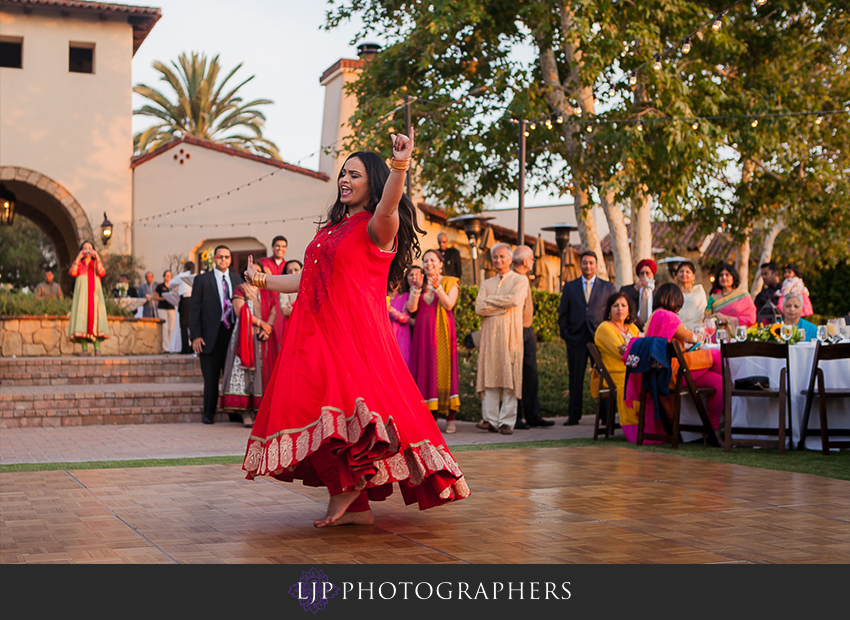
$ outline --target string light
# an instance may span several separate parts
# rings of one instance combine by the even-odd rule
[[[762,6],[767,3],[765,2],[768,0],[756,0],[756,4],[759,6]]]
[[[634,86],[637,82],[637,76],[635,70],[630,73],[629,81],[630,85]]]
[[[644,126],[641,120],[639,120],[637,126],[637,130],[642,132],[644,130]]]
[[[661,57],[660,59],[660,54],[656,54],[653,66],[654,71],[658,71],[662,68]]]
[[[691,41],[690,37],[686,37],[682,48],[682,52],[685,54],[689,53],[691,49]]]
[[[580,118],[582,114],[582,111],[580,107],[576,107],[574,110],[575,117],[576,116]]]
[[[753,120],[751,123],[751,127],[755,128],[756,127],[758,126],[758,119],[753,119]]]
[[[692,125],[692,129],[695,130],[696,130],[699,128],[699,124],[698,121],[694,121]]]
[[[614,97],[616,94],[616,90],[614,86],[615,85],[611,85],[608,92],[608,96],[610,97]]]
[[[545,123],[547,129],[552,129],[552,124],[550,120],[548,118]]]
[[[530,131],[531,130],[535,130],[536,129],[536,125],[533,121],[529,126]]]
[[[530,132],[527,130],[524,131],[524,136],[527,137],[530,135]]]
[[[563,117],[560,113],[557,117],[556,121],[558,124],[562,124],[564,121]]]
[[[716,32],[720,30],[722,26],[722,15],[723,14],[719,15],[711,26],[712,30]]]
[[[588,125],[586,129],[587,132],[590,133],[593,131],[593,125],[589,124]]]
[[[814,122],[815,122],[816,125],[820,125],[823,121],[823,117],[822,115],[818,115]]]

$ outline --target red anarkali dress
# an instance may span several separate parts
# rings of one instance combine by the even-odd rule
[[[372,243],[366,227],[371,214],[363,211],[337,224],[322,227],[306,251],[297,304],[290,316],[278,360],[251,432],[243,465],[249,479],[263,474],[285,481],[302,480],[306,486],[324,486],[308,457],[326,442],[340,462],[340,481],[344,491],[365,489],[369,500],[383,500],[393,492],[392,483],[398,483],[406,504],[417,502],[421,510],[469,496],[469,489],[401,355],[387,315],[386,294],[389,266],[396,252],[383,252]]]

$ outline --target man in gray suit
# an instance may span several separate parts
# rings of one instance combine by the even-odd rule
[[[569,394],[568,418],[564,425],[577,425],[582,415],[582,400],[584,381],[589,354],[587,344],[593,342],[595,332],[600,323],[607,318],[603,316],[608,297],[615,292],[613,284],[596,276],[598,266],[596,254],[591,251],[586,251],[581,254],[580,265],[582,276],[563,285],[558,320],[561,338],[566,342],[569,379]]]

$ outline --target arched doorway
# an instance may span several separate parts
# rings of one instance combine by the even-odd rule
[[[34,222],[50,239],[54,247],[58,263],[56,276],[65,294],[72,294],[73,283],[67,272],[83,240],[87,239],[96,242],[90,223],[83,209],[68,190],[52,179],[36,171],[21,167],[9,166],[0,166],[0,179],[7,188],[16,195],[16,213]]]

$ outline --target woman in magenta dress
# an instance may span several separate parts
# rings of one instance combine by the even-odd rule
[[[409,325],[411,313],[407,310],[407,304],[409,296],[409,292],[401,293],[399,285],[397,285],[389,291],[388,298],[388,312],[393,332],[406,365],[410,364],[411,331]]]
[[[684,295],[679,287],[672,283],[665,283],[657,290],[653,302],[655,309],[647,325],[645,337],[661,337],[669,341],[676,339],[686,352],[691,345],[704,341],[704,335],[693,332],[684,325],[677,314],[684,304]],[[719,349],[703,349],[684,354],[684,358],[697,387],[707,387],[717,390],[706,401],[706,409],[712,428],[718,429],[723,410],[723,379],[720,353]],[[631,373],[626,389],[625,398],[627,405],[637,409],[639,405],[641,386],[641,375]],[[645,425],[645,432],[653,434],[665,434],[661,419],[655,420],[653,399],[648,399],[646,404]],[[624,362],[628,357],[633,339],[629,344],[623,356]],[[672,380],[676,379],[675,371]]]
[[[328,487],[330,498],[325,516],[313,522],[316,527],[345,524],[370,524],[375,520],[368,503],[388,498],[397,482],[406,504],[417,503],[422,510],[469,496],[469,489],[436,424],[405,365],[389,323],[386,302],[387,284],[399,281],[418,248],[416,219],[412,203],[402,192],[413,144],[412,136],[393,135],[393,159],[391,172],[381,157],[372,153],[355,153],[346,160],[338,177],[338,197],[305,253],[305,266],[302,274],[273,276],[258,272],[250,259],[245,275],[260,287],[286,294],[298,290],[298,301],[289,319],[277,365],[252,429],[243,465],[248,478],[265,475],[284,481],[302,480],[305,485]]]
[[[435,417],[439,415],[446,415],[446,433],[456,433],[455,417],[460,408],[457,345],[455,321],[453,310],[459,295],[459,278],[442,275],[443,261],[442,252],[430,248],[423,256],[423,264],[426,283],[413,309],[417,313],[413,332],[410,361],[410,370],[425,401]]]

